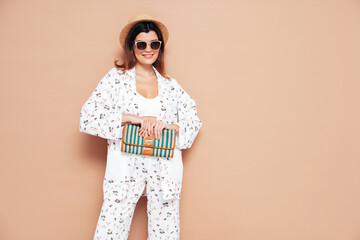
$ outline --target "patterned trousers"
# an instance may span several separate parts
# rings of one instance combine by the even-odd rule
[[[104,199],[94,235],[94,240],[127,240],[130,232],[130,228],[136,204],[141,196],[147,196],[148,233],[148,240],[179,240],[180,230],[179,205],[179,199],[167,200],[162,199],[160,184],[160,160],[156,157],[139,155],[134,162],[134,180],[130,182],[130,188],[125,198],[120,200],[115,197],[109,197],[104,195]],[[116,168],[116,163],[109,162],[106,167],[109,168]],[[109,189],[108,182],[105,175],[104,188]]]

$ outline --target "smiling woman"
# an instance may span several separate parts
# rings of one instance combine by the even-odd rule
[[[164,60],[165,44],[168,39],[168,31],[164,24],[154,19],[148,15],[143,19],[135,19],[136,15],[132,20],[132,22],[125,26],[121,32],[120,37],[120,42],[124,48],[123,63],[124,64],[118,65],[116,59],[114,63],[116,67],[124,73],[130,69],[135,68],[135,76],[136,92],[140,94],[141,96],[158,101],[161,99],[154,99],[158,94],[158,80],[152,68],[155,67],[160,74],[165,78],[169,80],[172,78],[165,74],[164,65]],[[142,124],[138,134],[143,137],[147,135],[151,135],[153,132],[161,138],[161,132],[163,128],[179,131],[179,126],[176,124],[165,124],[160,121],[153,121],[155,116],[142,116],[142,119],[137,116],[127,116],[123,118],[122,124],[129,122],[135,124]]]
[[[164,24],[156,20],[148,15],[144,15],[145,19],[141,19],[139,13],[138,17],[134,16],[130,25],[125,26],[121,32],[120,37],[120,42],[124,50],[124,52],[122,60],[123,64],[118,64],[118,59],[114,59],[114,66],[120,70],[125,71],[134,67],[137,61],[148,64],[148,61],[140,61],[143,60],[151,60],[153,65],[163,77],[170,80],[170,77],[166,75],[164,62],[165,46],[169,36],[168,31]],[[158,40],[161,44],[157,43]],[[146,56],[151,55],[153,56]]]
[[[164,64],[164,55],[165,45],[168,39],[168,31],[163,24],[149,15],[139,14],[130,19],[129,23],[122,30],[120,36],[120,42],[124,49],[123,64],[119,65],[114,61],[115,66],[103,77],[91,96],[83,106],[80,117],[80,131],[108,139],[108,149],[106,170],[103,185],[103,193],[104,199],[96,229],[94,239],[115,239],[126,240],[128,236],[135,206],[141,196],[147,196],[148,202],[148,240],[170,239],[179,240],[180,226],[179,205],[182,182],[183,168],[181,150],[191,147],[202,125],[198,116],[195,102],[174,78],[165,75]],[[122,133],[125,123],[141,125],[138,132],[134,132],[132,136],[144,136],[154,134],[156,139],[160,139],[164,129],[172,129],[176,131],[176,137],[173,158],[131,154],[119,151],[122,141]]]
[[[135,39],[134,44],[136,46],[135,51],[135,56],[138,60],[138,63],[143,64],[152,64],[157,58],[159,54],[160,43],[158,39],[157,35],[155,31],[150,31],[147,33],[143,32],[137,35]]]

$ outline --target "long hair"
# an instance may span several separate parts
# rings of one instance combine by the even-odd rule
[[[165,46],[161,32],[154,22],[147,21],[143,21],[134,25],[130,30],[125,40],[124,52],[123,57],[123,64],[118,64],[118,59],[114,59],[114,66],[118,69],[123,71],[123,72],[134,67],[137,60],[135,56],[132,43],[135,39],[138,34],[142,32],[146,32],[147,33],[152,30],[156,32],[158,39],[162,41],[161,47],[159,50],[158,58],[153,64],[153,65],[161,75],[169,81],[170,77],[166,75],[165,71],[164,60],[164,56]]]

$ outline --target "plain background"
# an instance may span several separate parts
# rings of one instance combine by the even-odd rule
[[[220,239],[265,240],[360,240],[360,116],[359,111],[360,91],[360,3],[354,0],[313,0],[291,1],[229,0],[215,1],[203,0],[167,1],[163,0],[113,1],[89,1],[1,0],[0,5],[1,153],[0,182],[1,191],[0,240],[92,239],[102,204],[102,183],[106,162],[106,140],[78,132],[80,109],[100,80],[113,65],[113,59],[121,54],[118,35],[131,16],[137,13],[148,13],[163,21],[169,29],[170,37],[166,49],[167,70],[195,100],[203,126],[192,148],[184,152],[184,175],[181,204],[181,240],[216,240]],[[146,198],[142,198],[136,207],[129,240],[145,240],[147,233]]]

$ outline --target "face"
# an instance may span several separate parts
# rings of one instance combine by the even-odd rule
[[[146,65],[150,65],[154,63],[156,60],[159,54],[160,48],[157,50],[153,50],[150,45],[150,42],[155,40],[159,40],[155,31],[149,31],[148,33],[142,32],[138,34],[134,41],[144,41],[148,43],[145,50],[138,50],[134,43],[133,45],[134,53],[137,60],[139,62]]]

